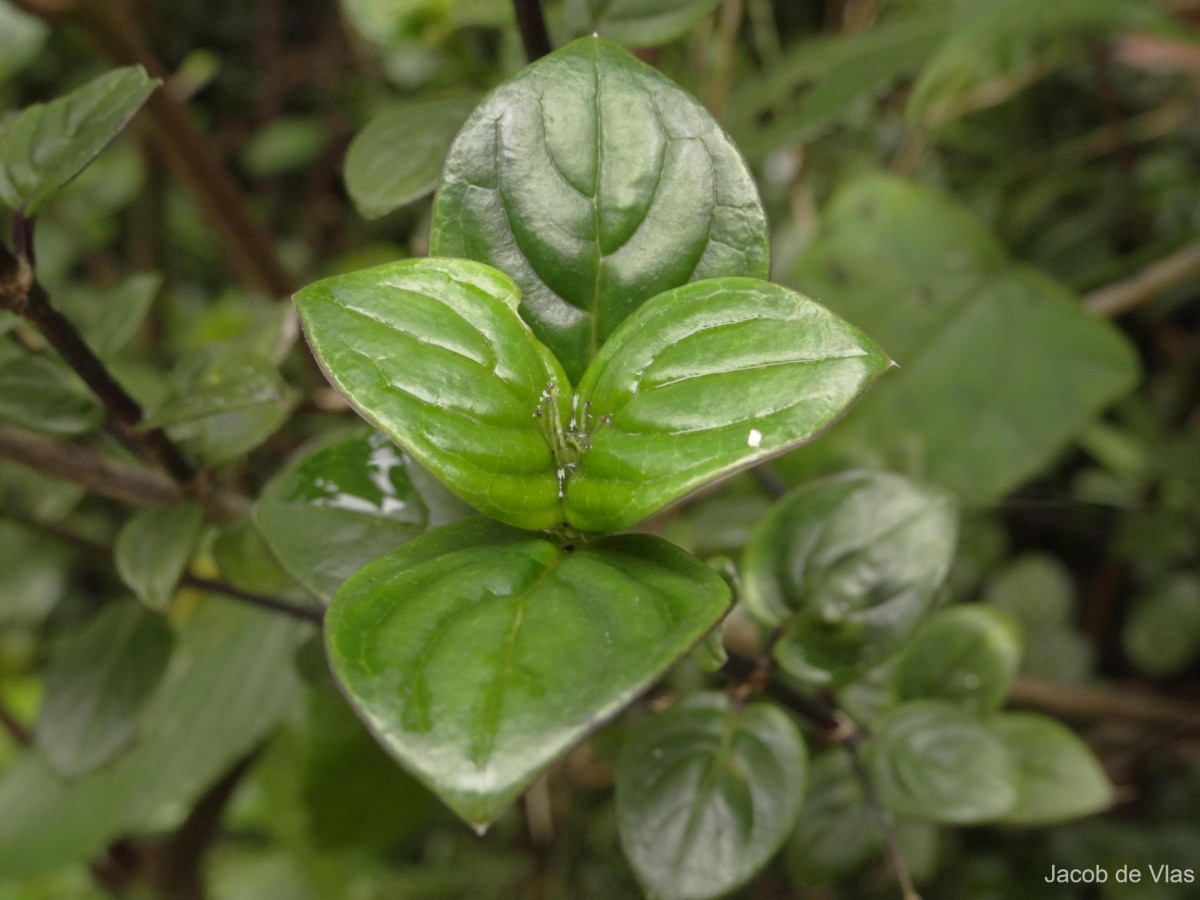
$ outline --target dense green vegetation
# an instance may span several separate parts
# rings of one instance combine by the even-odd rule
[[[0,0],[0,206],[7,229],[0,260],[0,899],[130,896],[239,898],[1192,897],[1200,864],[1200,178],[1200,5],[1187,0],[342,0],[338,3]]]

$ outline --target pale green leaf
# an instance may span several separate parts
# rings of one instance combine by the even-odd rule
[[[191,501],[152,507],[138,512],[122,528],[117,537],[114,554],[115,563],[120,576],[146,606],[157,611],[164,611],[169,607],[177,585],[194,553],[203,529],[203,508],[198,502]]]
[[[21,355],[0,363],[0,424],[15,425],[59,437],[68,437],[92,431],[103,422],[103,412],[97,400],[67,367],[57,359],[44,356]]]

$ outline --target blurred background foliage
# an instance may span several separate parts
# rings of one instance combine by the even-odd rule
[[[901,365],[824,439],[774,463],[771,477],[790,483],[856,466],[892,469],[951,490],[963,506],[963,534],[945,598],[1006,610],[1022,627],[1026,646],[1009,702],[1068,720],[1097,752],[1119,793],[1110,814],[1054,829],[901,827],[901,848],[926,898],[1070,896],[1041,880],[1051,866],[1196,865],[1200,854],[1200,4],[1192,0],[608,0],[546,2],[553,44],[593,31],[614,37],[704,101],[748,157],[773,224],[774,278],[824,301],[875,337]],[[149,533],[173,534],[189,572],[161,630],[146,622],[106,559],[130,513],[113,500],[0,458],[0,781],[0,899],[88,897],[147,883],[194,886],[199,869],[219,898],[639,897],[617,841],[612,768],[639,706],[560,764],[525,803],[477,840],[383,755],[340,699],[305,626],[212,598],[205,580],[304,600],[238,505],[193,528],[185,516],[142,524]],[[430,202],[445,149],[475,100],[526,62],[508,0],[171,0],[0,0],[0,110],[55,98],[114,65],[142,63],[166,85],[136,123],[37,218],[37,277],[133,395],[209,473],[216,491],[254,499],[300,448],[356,421],[300,348],[287,294],[315,277],[426,252]],[[121,456],[89,394],[44,349],[38,334],[0,313],[0,421]],[[850,843],[804,823],[790,850],[739,898],[895,896],[869,817]],[[69,703],[42,704],[49,684],[89,692],[88,654],[119,640],[140,648],[131,704],[158,684],[133,733],[97,735],[91,758],[53,758],[54,729],[89,727]],[[743,476],[653,524],[699,555],[737,554],[770,501],[758,482]],[[1107,885],[1080,897],[1195,897],[1195,885]],[[666,696],[704,677],[689,661],[660,690]],[[229,804],[222,829],[204,811]]]

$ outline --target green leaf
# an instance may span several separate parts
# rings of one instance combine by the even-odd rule
[[[435,204],[431,238],[432,254],[481,260],[509,274],[521,289],[521,314],[560,361],[573,383],[621,321],[647,299],[686,283],[721,276],[767,277],[769,265],[765,218],[751,175],[731,142],[697,100],[613,43],[597,38],[583,38],[529,66],[490,95],[470,117],[450,149]]]
[[[657,296],[632,313],[609,338],[580,383],[576,408],[582,411],[579,461],[567,460],[566,520],[581,530],[610,531],[627,528],[700,487],[808,441],[829,426],[891,362],[865,335],[815,302],[779,286],[751,279],[723,278],[693,283]]]
[[[593,33],[627,45],[646,47],[668,42],[687,33],[692,27],[716,8],[720,0],[568,0],[566,10],[569,22],[576,33]]]
[[[470,511],[425,473],[419,471],[385,435],[364,429],[326,441],[316,448],[302,453],[269,482],[255,509],[255,518],[272,551],[299,582],[327,602],[346,579],[363,566],[426,530],[462,517]]]
[[[361,216],[370,219],[379,218],[432,192],[437,184],[441,167],[454,137],[475,105],[477,98],[452,96],[411,102],[390,109],[374,117],[355,137],[347,151],[344,174],[347,189]]]
[[[143,322],[162,283],[162,277],[156,274],[143,273],[132,276],[113,288],[82,287],[77,286],[56,293],[55,300],[60,309],[79,331],[91,349],[103,359],[110,357],[125,347],[134,336]]]
[[[168,669],[140,717],[131,751],[109,765],[67,783],[40,753],[27,753],[21,762],[0,776],[0,871],[14,878],[86,860],[118,836],[149,830],[162,834],[181,821],[198,797],[240,759],[262,743],[297,702],[300,687],[290,662],[300,636],[312,629],[287,618],[217,599],[207,601],[182,627]]]
[[[622,754],[617,773],[618,818],[622,844],[642,883],[653,896],[669,900],[704,900],[724,894],[751,879],[779,849],[794,824],[805,792],[806,748],[796,726],[780,708],[763,702],[737,711],[726,694],[701,693],[644,722],[631,737]]]
[[[11,424],[59,437],[67,437],[85,433],[95,429],[103,420],[103,411],[94,397],[64,364],[53,358],[23,355],[0,363],[0,424]]]
[[[138,512],[124,525],[118,535],[114,553],[115,564],[121,577],[148,608],[163,612],[169,607],[178,582],[195,552],[204,525],[203,508],[198,502],[190,501],[147,508]]]
[[[317,117],[293,115],[275,118],[261,128],[246,147],[242,157],[248,173],[260,178],[298,170],[312,165],[319,157],[329,139],[324,125]]]
[[[558,364],[514,312],[519,298],[515,286],[501,273],[478,263],[458,259],[409,260],[320,281],[302,290],[294,297],[309,343],[329,378],[366,418],[387,433],[466,502],[493,518],[524,528],[548,528],[560,522],[560,485],[546,432],[552,421],[567,421],[570,408],[570,387]],[[544,394],[553,394],[541,419],[534,417]]]
[[[1179,574],[1169,580],[1135,606],[1123,630],[1123,644],[1132,661],[1144,672],[1157,677],[1181,674],[1200,654],[1200,578],[1190,574]]]
[[[412,541],[353,575],[336,594],[326,617],[326,638],[331,664],[346,694],[382,745],[467,822],[482,829],[545,768],[654,681],[710,629],[728,608],[728,589],[714,571],[662,540],[644,534],[606,537],[575,549],[561,548],[537,536],[476,519],[444,527]]]
[[[870,394],[815,450],[778,461],[777,472],[797,479],[855,464],[917,473],[975,505],[991,504],[1044,468],[1101,409],[1135,385],[1138,366],[1131,346],[1111,324],[1087,315],[1074,295],[1038,271],[1011,261],[993,236],[963,207],[912,183],[888,176],[872,175],[853,182],[837,193],[824,215],[821,235],[801,256],[790,281],[852,321],[870,323],[871,333],[900,365],[900,370]]]
[[[161,82],[150,78],[139,65],[109,71],[75,91],[47,104],[35,104],[26,108],[0,131],[0,198],[14,209],[28,216],[36,214],[40,206],[85,168],[119,133]]]
[[[988,726],[1005,746],[1015,766],[1016,804],[1003,816],[1002,821],[1016,825],[1048,825],[1103,811],[1112,804],[1114,796],[1112,787],[1098,760],[1085,743],[1061,723],[1040,714],[1024,712],[1008,712],[994,717]]]
[[[855,472],[820,480],[789,492],[761,521],[746,546],[742,581],[748,610],[762,626],[784,630],[776,651],[781,665],[798,676],[827,680],[829,672],[839,678],[860,673],[898,646],[932,604],[934,592],[948,573],[956,542],[957,518],[954,501],[942,492],[884,472]]]
[[[955,606],[936,612],[919,631],[900,657],[894,676],[897,700],[936,699],[948,701],[971,713],[988,714],[1002,707],[1021,660],[1020,627],[1012,617],[983,605]]]
[[[8,2],[0,2],[0,84],[36,59],[49,31],[49,26],[38,18],[22,11]]]
[[[60,774],[73,779],[107,763],[128,746],[148,697],[157,686],[168,664],[174,635],[162,617],[153,614],[131,601],[111,603],[57,646],[46,675],[45,694],[36,729],[36,745]]]
[[[839,879],[861,866],[883,846],[877,813],[872,808],[855,773],[851,757],[844,749],[834,747],[823,752],[813,760],[803,810],[788,844],[786,858],[793,880],[800,885],[809,886]]]
[[[146,425],[167,427],[172,437],[193,453],[214,465],[234,459],[252,450],[281,426],[287,417],[293,397],[276,366],[264,357],[231,344],[219,344],[205,347],[184,357],[172,373],[170,391],[147,420]]]
[[[945,823],[970,824],[999,819],[1013,809],[1018,797],[1016,771],[1004,744],[977,719],[947,703],[936,701],[917,701],[903,705],[885,717],[877,728],[875,741],[868,745],[868,763],[885,804],[899,815]]]

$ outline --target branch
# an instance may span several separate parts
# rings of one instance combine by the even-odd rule
[[[21,429],[0,426],[0,457],[48,475],[83,486],[93,493],[127,504],[145,506],[176,502],[183,499],[183,493],[178,484],[162,473],[125,466],[83,448],[51,440]]]
[[[551,44],[541,5],[539,0],[513,0],[515,15],[527,60],[533,62],[549,54],[552,50]]]
[[[114,378],[72,325],[53,305],[48,295],[36,281],[26,259],[15,256],[0,244],[0,307],[20,315],[36,326],[49,343],[81,378],[106,409],[110,425],[124,442],[143,449],[183,485],[191,484],[195,476],[192,467],[161,428],[140,432],[137,427],[145,416],[142,408]]]
[[[32,743],[32,735],[26,726],[21,723],[1,701],[0,704],[0,727],[10,736],[14,743],[21,747],[29,747]]]
[[[843,731],[846,725],[828,708],[782,682],[772,677],[773,667],[769,661],[757,659],[736,649],[726,647],[727,660],[721,671],[727,678],[736,683],[749,685],[753,690],[761,690],[786,707],[797,713],[826,734],[835,734]]]
[[[190,587],[204,591],[216,593],[274,612],[286,615],[321,626],[324,619],[324,609],[313,604],[300,604],[269,595],[248,591],[222,581],[204,578],[185,574],[180,581],[181,586]]]
[[[1014,705],[1035,708],[1066,719],[1105,719],[1112,718],[1200,730],[1200,705],[1167,698],[1150,692],[1125,688],[1095,688],[1061,684],[1045,680],[1023,676],[1015,679],[1009,694],[1009,701]]]
[[[1132,277],[1097,290],[1087,295],[1083,301],[1089,312],[1102,317],[1112,318],[1146,303],[1165,292],[1200,275],[1200,242],[1185,247],[1147,266]]]
[[[281,262],[273,235],[253,216],[246,198],[221,162],[212,144],[195,126],[184,108],[168,91],[160,90],[151,95],[145,106],[147,134],[150,144],[178,180],[188,189],[217,234],[239,279],[250,288],[276,298],[291,296],[296,284]],[[154,53],[127,3],[110,0],[15,0],[18,7],[53,23],[74,22],[84,29],[108,59],[116,65],[141,65],[153,76],[166,79],[170,73]]]

